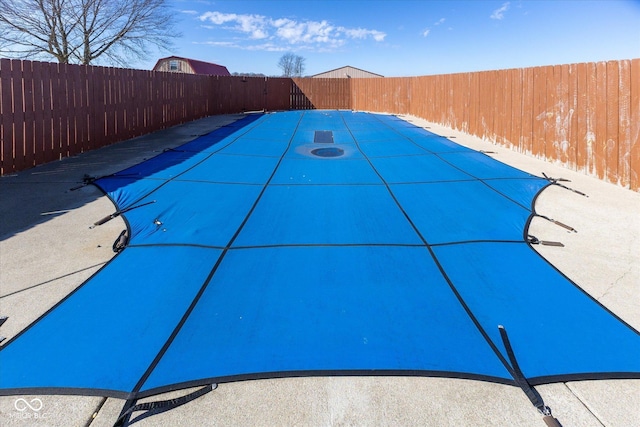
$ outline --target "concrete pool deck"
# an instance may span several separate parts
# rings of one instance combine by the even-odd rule
[[[241,116],[214,116],[2,178],[0,184],[0,315],[10,317],[0,329],[0,335],[11,338],[93,274],[114,255],[110,245],[125,226],[120,218],[90,230],[89,225],[114,211],[113,204],[92,185],[69,191],[83,181],[83,175],[100,176],[110,174],[209,132]],[[544,421],[519,388],[470,380],[414,377],[313,377],[250,381],[222,384],[217,390],[185,405],[140,421],[136,425],[480,425],[544,426]],[[473,149],[496,152],[490,156],[530,173],[570,179],[566,185],[588,194],[588,198],[558,187],[546,189],[537,200],[537,212],[575,227],[579,233],[569,233],[564,229],[536,217],[529,232],[542,240],[562,242],[566,247],[540,246],[535,247],[552,263],[587,292],[636,329],[640,329],[640,194],[509,150],[450,129],[410,117],[404,119]],[[601,380],[550,384],[536,387],[563,426],[596,425],[619,426],[640,425],[640,380]],[[101,426],[113,425],[125,401],[112,398],[77,396],[0,396],[1,425]],[[40,410],[20,410],[35,397],[41,400]],[[181,391],[145,400],[161,400],[186,394]]]

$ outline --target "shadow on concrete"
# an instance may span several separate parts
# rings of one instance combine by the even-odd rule
[[[75,156],[46,164],[0,178],[0,241],[85,205],[103,196],[102,192],[94,185],[85,185],[88,178],[97,178],[110,175],[157,156],[169,149],[175,149],[207,134],[207,143],[212,145],[229,135],[228,130],[218,130],[245,118],[238,126],[246,126],[261,116],[236,114],[230,115],[211,116],[108,146]]]

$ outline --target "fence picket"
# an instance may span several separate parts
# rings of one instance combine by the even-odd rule
[[[0,136],[2,139],[2,143],[0,147],[2,175],[16,171],[15,163],[14,138],[13,125],[14,127],[12,88],[11,61],[8,59],[0,59]]]
[[[16,170],[21,170],[29,167],[25,161],[24,122],[24,106],[23,101],[24,95],[23,88],[22,61],[18,60],[11,60],[11,66],[13,101],[13,117],[14,121],[13,130],[14,133],[13,148],[15,154],[14,161]]]
[[[35,122],[34,99],[34,84],[32,62],[26,60],[23,64],[22,76],[23,82],[22,88],[23,92],[24,127],[24,167],[26,168],[35,166],[35,131],[34,126]]]
[[[610,182],[617,182],[619,178],[618,173],[618,153],[619,123],[620,112],[619,103],[620,92],[619,71],[619,61],[607,61],[606,66],[607,79],[606,82],[606,135],[605,158],[605,179]]]
[[[627,161],[627,166],[629,169],[629,187],[636,190],[640,189],[640,83],[640,59],[634,59],[630,61],[630,84],[629,127],[630,143],[629,152],[621,157]]]

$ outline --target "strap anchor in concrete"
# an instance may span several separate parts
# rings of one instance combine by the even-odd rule
[[[572,227],[561,222],[543,215],[537,214],[536,215],[553,223],[559,226],[568,230],[568,231],[577,233],[577,230]]]
[[[543,177],[549,181],[554,185],[556,185],[563,188],[576,193],[585,197],[589,197],[588,195],[582,192],[559,183],[560,182],[571,182],[570,180],[562,178],[553,178],[548,176],[544,173],[542,173]]]
[[[527,241],[531,244],[539,244],[545,246],[565,247],[563,246],[565,245],[560,242],[550,241],[540,240],[536,237],[532,235],[528,235]]]

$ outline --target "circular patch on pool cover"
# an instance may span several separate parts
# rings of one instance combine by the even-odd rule
[[[323,148],[319,148],[311,150],[311,154],[321,157],[338,157],[344,155],[344,150],[340,148],[336,147],[327,147]]]

